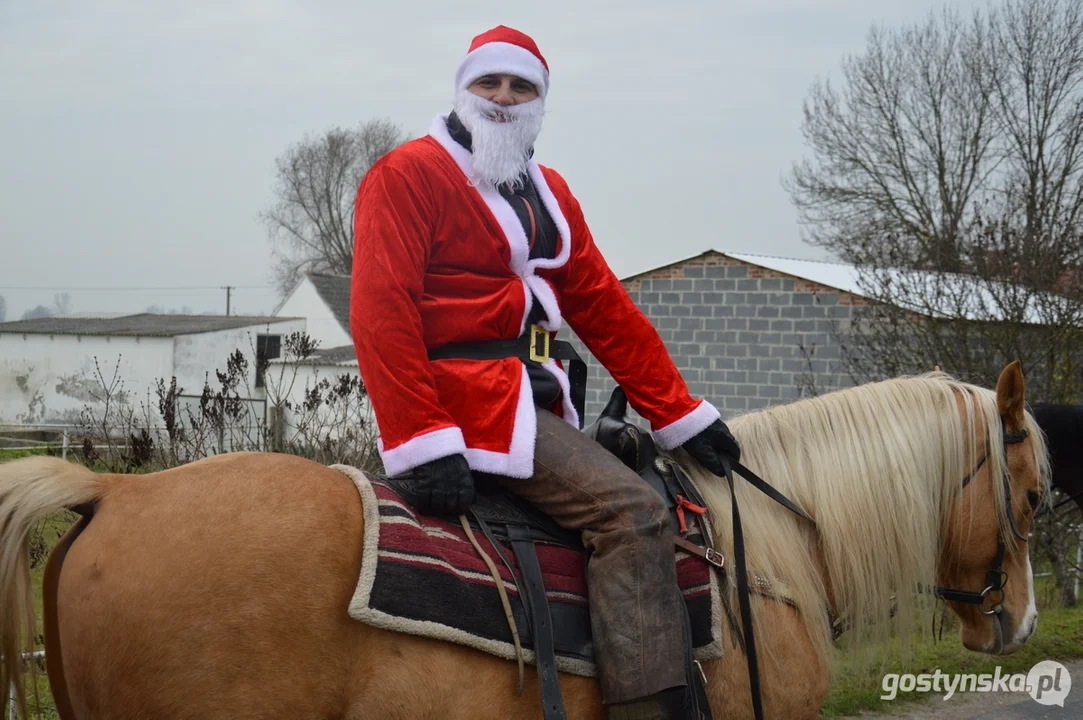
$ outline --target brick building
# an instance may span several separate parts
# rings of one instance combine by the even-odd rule
[[[630,296],[656,326],[694,396],[707,398],[727,416],[854,384],[844,364],[843,345],[854,308],[864,304],[853,266],[826,262],[788,259],[741,253],[711,251],[627,278],[622,281]],[[576,336],[571,339],[589,365],[585,423],[594,422],[616,384]]]
[[[849,265],[738,253],[708,252],[626,278],[623,282],[632,298],[654,323],[695,396],[708,398],[726,416],[852,384],[843,361],[840,340],[846,334],[854,307],[864,304],[855,269]],[[320,339],[325,347],[353,353],[348,341],[348,305],[350,277],[346,276],[309,275],[276,312],[307,317],[312,334]],[[586,423],[594,422],[615,384],[577,337],[570,337],[589,364]],[[558,337],[569,338],[565,330]]]

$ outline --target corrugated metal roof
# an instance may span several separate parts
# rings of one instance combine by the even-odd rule
[[[754,254],[725,252],[723,254],[731,258],[820,284],[860,296],[866,295],[859,282],[860,275],[857,267],[853,265],[829,261],[797,259]]]
[[[142,313],[110,318],[84,318],[64,317],[46,318],[0,323],[0,334],[54,334],[77,335],[168,337],[217,331],[303,319],[262,316],[175,315]]]
[[[876,294],[891,288],[892,294],[883,299],[929,317],[958,318],[985,321],[1014,318],[1004,316],[1022,311],[1022,321],[1039,325],[1063,320],[1071,310],[1074,301],[1054,294],[1022,292],[1008,283],[980,280],[970,275],[916,271],[875,269],[837,262],[784,258],[754,254],[725,252],[728,257],[876,301]]]

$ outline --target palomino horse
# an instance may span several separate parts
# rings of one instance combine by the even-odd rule
[[[346,608],[359,576],[363,519],[358,493],[350,481],[334,469],[291,456],[238,452],[143,476],[100,475],[53,458],[24,459],[0,466],[0,612],[1,686],[22,679],[18,653],[28,648],[34,630],[26,539],[39,517],[74,506],[86,514],[55,548],[46,568],[43,588],[48,676],[64,720],[292,717],[322,720],[540,718],[536,679],[528,667],[526,692],[518,695],[516,664],[458,645],[377,629],[349,619]],[[844,618],[855,647],[897,631],[908,633],[917,604],[931,601],[935,585],[973,592],[974,604],[953,601],[965,647],[987,653],[1010,653],[1022,645],[1036,628],[1030,565],[1023,539],[1048,483],[1043,438],[1024,408],[1024,382],[1017,363],[1004,370],[995,393],[937,374],[864,385],[734,419],[731,427],[743,445],[745,462],[812,515],[814,527],[739,483],[749,567],[774,584],[752,603],[767,717],[815,718],[826,692],[831,613]],[[750,717],[747,666],[726,627],[727,657],[704,665],[709,696],[716,718]],[[729,553],[729,495],[726,484],[680,456],[707,498],[719,547]],[[604,718],[596,684],[590,677],[561,676],[569,718]],[[766,597],[772,592],[790,599],[787,604]]]

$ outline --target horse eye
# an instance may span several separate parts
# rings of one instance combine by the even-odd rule
[[[1041,501],[1041,496],[1036,492],[1032,490],[1027,490],[1027,499],[1030,506],[1032,510],[1036,510]]]

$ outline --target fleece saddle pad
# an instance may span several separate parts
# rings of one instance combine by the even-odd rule
[[[516,659],[513,639],[492,573],[458,522],[417,514],[390,485],[353,467],[336,465],[357,487],[363,504],[365,528],[361,574],[349,608],[351,618],[377,627],[462,644],[508,660]],[[596,675],[583,550],[539,542],[536,546],[553,624],[557,669],[584,676]],[[689,611],[695,659],[714,660],[722,657],[722,643],[716,635],[721,627],[722,607],[717,575],[701,560],[675,551],[679,585]],[[535,662],[528,618],[512,575],[485,535],[475,531],[475,538],[497,568],[512,607],[526,664]],[[498,540],[517,575],[521,575],[509,546]]]

